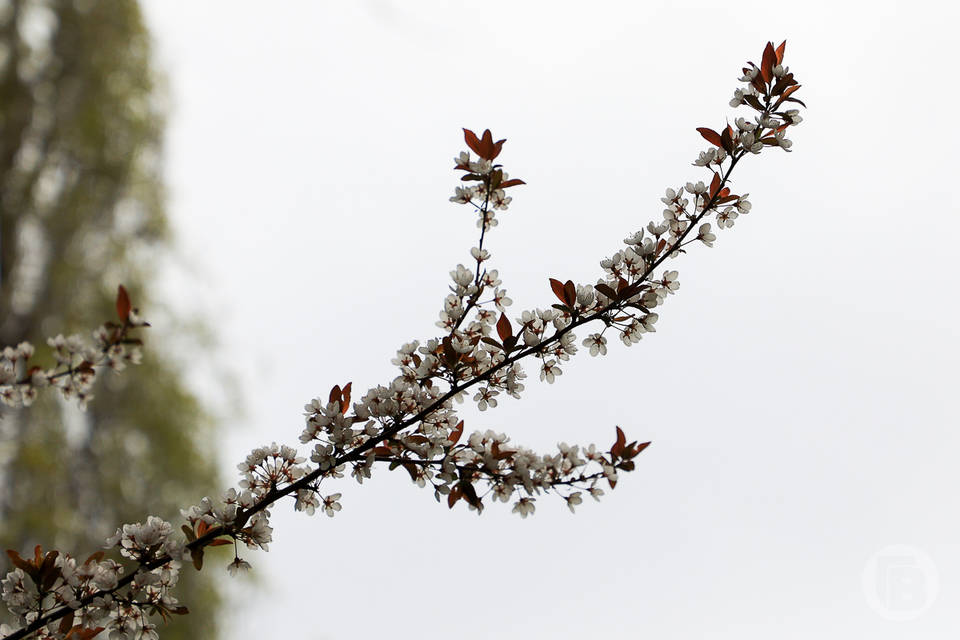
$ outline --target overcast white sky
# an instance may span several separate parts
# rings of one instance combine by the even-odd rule
[[[535,517],[522,520],[505,505],[491,505],[481,517],[460,508],[449,511],[399,473],[382,470],[362,486],[342,481],[343,511],[333,520],[276,507],[272,552],[247,555],[264,582],[231,601],[226,637],[361,638],[810,638],[955,638],[960,624],[960,518],[958,514],[957,301],[956,55],[951,43],[960,13],[955,2],[838,2],[283,2],[149,0],[144,4],[171,91],[167,178],[182,264],[165,275],[165,293],[178,308],[208,314],[221,339],[219,362],[240,380],[245,414],[227,426],[222,457],[229,476],[250,448],[273,441],[296,444],[304,403],[350,380],[360,392],[396,375],[389,360],[404,342],[431,337],[452,267],[467,260],[477,232],[469,209],[446,202],[459,177],[451,168],[466,126],[509,139],[501,157],[509,174],[527,180],[487,243],[518,313],[550,304],[549,277],[592,283],[623,237],[660,215],[663,190],[707,175],[690,164],[705,144],[694,128],[722,126],[742,63],[759,59],[765,41],[787,39],[786,61],[804,86],[798,94],[810,107],[793,136],[795,153],[767,152],[738,166],[733,189],[750,193],[755,208],[717,241],[674,262],[683,286],[661,311],[658,332],[629,349],[616,342],[607,358],[576,357],[552,387],[530,378],[525,398],[481,414],[464,406],[468,429],[494,428],[541,450],[561,441],[608,445],[618,424],[633,438],[654,442],[604,502],[585,504],[574,517],[558,499],[540,499]],[[216,406],[233,400],[213,378],[202,386]]]

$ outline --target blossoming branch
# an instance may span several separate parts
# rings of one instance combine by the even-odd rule
[[[507,316],[511,303],[497,269],[489,268],[488,236],[513,201],[507,190],[525,183],[509,176],[497,162],[506,140],[464,129],[466,149],[455,158],[455,170],[463,173],[451,201],[473,208],[480,234],[468,260],[450,272],[452,282],[436,321],[441,335],[402,345],[393,361],[400,373],[387,384],[371,388],[353,402],[352,383],[334,386],[330,393],[307,404],[300,442],[309,447],[309,461],[292,446],[274,444],[254,449],[239,466],[242,480],[219,499],[205,498],[182,512],[186,522],[176,536],[174,526],[152,515],[143,523],[122,525],[106,544],[117,549],[126,566],[98,552],[82,562],[68,554],[36,548],[31,559],[8,550],[14,568],[2,582],[2,599],[19,618],[21,629],[0,628],[0,638],[92,638],[107,629],[111,638],[158,638],[156,625],[149,617],[188,613],[173,594],[181,561],[189,559],[199,571],[207,546],[233,545],[236,553],[228,569],[232,574],[248,570],[251,563],[240,557],[238,545],[266,550],[273,537],[269,510],[281,498],[290,498],[296,510],[333,516],[342,509],[342,492],[326,489],[347,474],[362,484],[378,464],[405,471],[416,485],[431,489],[435,498],[451,507],[461,502],[479,513],[493,502],[511,503],[521,518],[534,513],[540,496],[555,495],[573,512],[587,494],[597,500],[635,466],[634,458],[651,443],[630,441],[619,427],[609,449],[560,443],[556,452],[540,454],[516,444],[504,433],[478,430],[467,436],[454,404],[471,398],[482,412],[497,407],[501,396],[522,397],[526,375],[522,362],[534,362],[541,380],[552,384],[582,346],[592,356],[606,355],[610,336],[630,347],[656,328],[658,308],[679,289],[678,271],[662,265],[698,244],[714,246],[717,230],[728,229],[752,209],[746,194],[734,194],[728,186],[731,173],[742,159],[773,147],[790,150],[787,129],[802,122],[797,109],[783,109],[785,103],[802,103],[793,95],[800,87],[783,61],[785,45],[766,44],[760,64],[747,63],[730,106],[751,108],[756,114],[716,129],[696,129],[710,145],[693,163],[709,173],[707,178],[665,190],[662,216],[624,239],[625,246],[600,262],[601,274],[593,284],[548,277],[553,304]],[[117,303],[123,326],[109,328],[108,340],[98,344],[104,354],[127,342],[126,329],[144,325],[131,311],[123,289]],[[114,360],[92,359],[70,346],[69,371],[80,371]],[[26,352],[17,349],[7,359],[15,368]],[[583,327],[587,333],[580,341],[575,333]]]
[[[95,382],[97,370],[106,367],[120,373],[129,364],[140,364],[142,356],[140,348],[142,341],[130,335],[132,330],[150,326],[140,318],[137,309],[133,308],[127,290],[120,285],[115,305],[120,324],[106,321],[92,333],[92,342],[87,342],[79,335],[64,336],[59,335],[46,341],[53,350],[56,366],[47,369],[30,363],[36,349],[31,343],[23,342],[15,347],[5,347],[0,354],[0,402],[10,407],[29,407],[37,397],[39,390],[49,387],[57,388],[66,400],[76,399],[83,409],[92,398],[91,390]]]

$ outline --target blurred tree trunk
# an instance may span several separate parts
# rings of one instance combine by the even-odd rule
[[[123,283],[149,317],[156,317],[157,304],[148,300],[152,257],[168,243],[161,170],[163,118],[157,94],[150,41],[136,0],[0,0],[0,347],[27,340],[36,344],[40,361],[48,361],[45,339],[58,333],[88,332],[110,317],[117,284]],[[46,393],[30,411],[5,411],[0,422],[0,546],[25,551],[37,544],[64,549],[81,557],[98,549],[120,523],[143,521],[148,514],[177,519],[179,508],[193,504],[218,485],[212,448],[213,423],[172,362],[157,348],[147,348],[143,364],[119,375],[104,374],[86,414]],[[178,595],[192,611],[162,631],[163,638],[215,637],[218,596],[208,575],[184,570]]]

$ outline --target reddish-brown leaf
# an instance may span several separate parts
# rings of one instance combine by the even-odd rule
[[[729,124],[723,131],[721,135],[720,134],[722,148],[730,154],[733,154],[734,150],[733,132]]]
[[[714,145],[718,147],[723,147],[720,134],[713,130],[705,127],[701,127],[696,129],[707,141]]]
[[[609,285],[602,283],[593,286],[597,291],[608,298],[612,300],[617,300],[618,296],[617,292],[612,289]]]
[[[462,493],[458,487],[454,487],[448,495],[448,507],[452,509],[458,500],[462,498]]]
[[[341,410],[344,415],[348,412],[350,404],[352,384],[352,382],[348,382],[344,387],[342,391],[342,406]]]
[[[621,428],[618,426],[616,427],[617,437],[616,441],[611,449],[611,454],[616,457],[620,457],[623,453],[626,442],[626,437],[624,433]]]
[[[780,95],[786,88],[796,84],[792,78],[792,74],[788,74],[779,80],[772,88],[770,93],[774,96]]]
[[[463,433],[464,429],[464,421],[461,420],[458,424],[456,428],[449,434],[447,439],[451,446],[456,445]]]
[[[481,148],[482,150],[481,157],[490,161],[494,160],[501,152],[505,139],[494,142],[490,130],[486,128],[481,140]]]
[[[116,301],[116,309],[118,316],[123,323],[126,323],[132,308],[130,299],[127,291],[123,285],[119,285]]]
[[[576,293],[576,285],[569,279],[563,286],[564,297],[563,300],[566,305],[572,309],[576,303],[577,296]]]
[[[553,291],[557,297],[561,302],[566,303],[564,296],[564,284],[554,278],[550,278],[549,280],[551,287]]]
[[[761,76],[766,83],[769,83],[773,77],[773,67],[775,66],[777,56],[772,42],[768,42],[764,50],[760,70]]]
[[[198,546],[191,549],[191,555],[194,567],[199,571],[202,570],[203,562],[203,548]]]
[[[463,129],[464,133],[465,141],[469,148],[479,155],[482,155],[481,150],[482,149],[480,141],[474,132],[465,128]]]
[[[50,551],[45,556],[39,570],[40,586],[42,591],[46,591],[50,590],[56,580],[62,575],[60,570],[54,563],[59,554],[59,551]]]
[[[441,341],[442,349],[442,359],[448,368],[453,368],[460,360],[463,354],[460,353],[452,346],[452,337],[448,336]]]
[[[709,191],[709,195],[711,198],[717,194],[720,184],[720,177],[718,173],[714,173],[714,176],[711,182]]]
[[[416,482],[418,475],[418,470],[416,466],[412,463],[403,463],[402,465],[407,472],[410,476],[412,481]]]
[[[756,96],[752,95],[745,95],[744,100],[748,105],[759,111],[763,111],[764,108]]]
[[[62,634],[68,633],[73,626],[74,616],[74,612],[70,611],[64,618],[62,618],[58,626],[58,631]]]
[[[27,573],[32,575],[32,573],[35,569],[34,565],[28,561],[24,560],[16,550],[8,549],[6,552],[14,566],[22,570]]]
[[[53,563],[57,560],[57,556],[61,555],[59,551],[47,551],[46,555],[43,557],[43,561],[40,565],[40,569],[46,570],[53,566]]]
[[[785,90],[782,97],[785,98],[789,97],[790,95],[799,89],[801,85],[797,84],[792,86]]]
[[[339,385],[335,385],[331,390],[329,394],[329,398],[328,402],[333,403],[339,401],[341,397],[341,389]]]
[[[217,538],[207,543],[207,546],[221,546],[233,544],[231,540],[221,538]]]
[[[483,134],[480,143],[482,153],[481,156],[486,159],[491,160],[494,152],[494,145],[491,133],[489,129],[486,129]]]
[[[501,189],[505,189],[514,186],[527,184],[523,180],[517,179],[510,179],[501,183],[500,186]]]
[[[786,40],[784,40],[776,49],[775,53],[776,55],[776,64],[782,64],[784,56]]]
[[[781,96],[773,106],[772,111],[778,109],[783,102],[797,102],[805,107],[805,104],[799,100],[790,96],[799,89],[802,85],[796,84],[786,89]]]
[[[501,314],[496,326],[498,334],[502,341],[505,341],[513,335],[512,327],[510,321],[504,313]]]
[[[638,281],[630,285],[622,290],[619,295],[619,299],[624,299],[626,300],[631,298],[641,291],[643,287],[642,283]]]
[[[459,485],[465,498],[469,504],[482,511],[482,503],[473,486],[469,481],[461,481]]]
[[[468,129],[464,128],[464,134],[467,145],[479,156],[484,159],[491,161],[495,159],[500,153],[503,145],[506,140],[504,139],[495,142],[489,129],[485,130],[482,136],[479,139],[474,132]]]

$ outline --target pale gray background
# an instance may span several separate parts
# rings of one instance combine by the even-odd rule
[[[950,41],[960,15],[954,3],[912,2],[281,2],[152,0],[145,5],[169,82],[168,180],[180,254],[164,274],[163,294],[184,311],[210,316],[222,345],[214,362],[192,363],[190,376],[217,407],[245,409],[230,425],[221,450],[229,474],[253,445],[297,442],[304,403],[351,379],[360,392],[395,375],[389,360],[402,342],[431,336],[451,270],[476,242],[473,214],[447,201],[459,176],[451,169],[465,126],[508,138],[502,158],[508,172],[526,180],[487,244],[515,303],[513,312],[551,303],[548,276],[591,283],[624,236],[660,215],[663,190],[707,175],[689,164],[706,145],[694,127],[721,127],[743,62],[759,59],[765,41],[787,39],[787,62],[804,86],[799,95],[808,105],[791,154],[775,151],[745,161],[735,174],[735,191],[750,193],[755,209],[716,243],[675,261],[683,286],[661,311],[659,331],[628,350],[617,341],[605,360],[579,354],[552,387],[531,378],[525,398],[482,415],[466,406],[467,429],[495,428],[541,450],[561,441],[609,445],[616,425],[653,445],[603,504],[586,503],[575,517],[556,499],[540,499],[535,517],[522,520],[500,504],[482,515],[438,505],[403,474],[380,471],[364,486],[341,480],[344,510],[333,520],[276,507],[273,551],[248,554],[261,586],[238,589],[229,607],[228,637],[357,638],[956,638],[960,622],[960,544],[957,382],[957,55]],[[926,552],[940,577],[935,602],[912,622],[890,622],[869,607],[861,582],[872,554],[894,543]],[[911,593],[933,597],[934,576],[916,564],[912,588],[898,574],[885,576]],[[216,372],[233,371],[243,392],[232,398]],[[159,325],[149,348],[170,348],[177,339]]]

